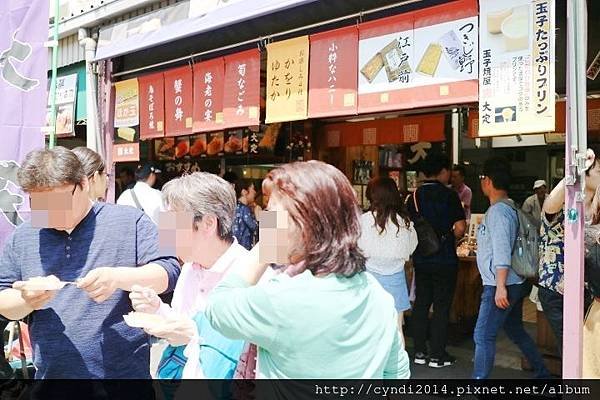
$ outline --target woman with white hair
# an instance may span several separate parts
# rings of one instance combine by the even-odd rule
[[[161,190],[166,211],[160,215],[159,228],[161,247],[178,257],[185,263],[175,289],[171,306],[162,303],[156,292],[137,286],[130,295],[134,309],[141,312],[158,314],[164,321],[145,328],[146,332],[153,336],[166,339],[171,345],[165,350],[158,371],[158,377],[162,379],[185,379],[190,378],[231,379],[244,345],[244,341],[228,339],[216,331],[208,324],[204,314],[208,296],[230,267],[248,257],[248,251],[237,242],[232,233],[236,202],[235,192],[229,183],[215,175],[203,172],[196,172],[170,181]]]

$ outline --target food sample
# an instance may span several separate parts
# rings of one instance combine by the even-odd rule
[[[496,34],[501,33],[501,26],[505,19],[509,17],[512,13],[512,9],[503,9],[505,10],[500,10],[488,13],[487,16],[487,26],[488,32],[492,34]]]
[[[223,132],[221,132],[217,134],[211,134],[211,137],[209,142],[207,146],[207,154],[210,156],[216,155],[222,152],[223,152],[224,146],[224,137]]]
[[[411,71],[410,65],[408,64],[407,57],[399,47],[399,42],[395,39],[380,51],[384,64],[387,76],[390,83],[398,79],[402,73],[410,73]]]
[[[529,32],[528,30],[529,20],[528,15],[523,13],[516,13],[505,19],[500,27],[505,41],[506,51],[509,52],[529,49]]]
[[[361,70],[361,72],[368,82],[371,84],[384,66],[384,61],[382,55],[379,53],[377,53],[365,64]]]
[[[117,136],[120,138],[125,140],[129,142],[133,142],[135,137],[136,131],[132,128],[126,127],[124,128],[118,128],[117,132]]]
[[[189,152],[190,156],[195,157],[200,155],[206,153],[207,147],[206,138],[206,134],[199,134],[201,135],[194,136],[191,138],[192,142],[192,144]]]
[[[234,153],[242,150],[242,145],[241,130],[239,135],[235,133],[229,135],[227,142],[225,142],[224,147],[224,151],[227,153]]]
[[[451,67],[456,71],[460,66],[460,58],[464,50],[463,46],[455,32],[452,30],[443,35],[440,39],[439,43],[442,47],[444,53]]]
[[[434,76],[438,68],[442,52],[442,46],[436,43],[431,43],[428,47],[423,56],[417,68],[417,71],[423,74],[427,75]]]
[[[269,124],[266,129],[263,137],[260,141],[258,145],[259,148],[264,148],[274,150],[275,146],[282,124],[280,123]]]
[[[513,118],[515,111],[512,109],[514,108],[507,107],[502,110],[501,114],[503,118],[504,122],[509,122],[513,120]]]
[[[37,290],[60,290],[68,283],[62,282],[54,275],[44,277],[35,277],[31,278],[24,282],[20,288],[26,290],[36,291]]]
[[[171,160],[175,158],[175,138],[164,138],[155,142],[155,149],[157,157],[162,160]]]
[[[177,144],[175,150],[175,157],[177,158],[181,158],[187,155],[188,154],[190,149],[189,138],[185,137],[187,138],[178,138],[177,140]]]
[[[158,325],[164,322],[164,318],[159,315],[133,311],[128,314],[123,316],[124,320],[129,327],[140,328],[150,328],[154,326]]]
[[[249,150],[249,136],[244,136],[242,140],[242,149],[243,153],[247,153]]]

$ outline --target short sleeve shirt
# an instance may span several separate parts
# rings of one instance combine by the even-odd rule
[[[122,316],[133,310],[127,293],[119,289],[107,300],[99,304],[90,299],[87,293],[73,285],[66,285],[44,308],[31,312],[29,330],[33,347],[33,355],[37,379],[150,379],[149,364],[149,337],[140,329],[128,327]],[[135,208],[101,203],[96,203],[88,214],[70,234],[64,231],[35,228],[28,221],[17,227],[7,242],[0,258],[0,291],[12,287],[13,282],[39,276],[56,275],[61,281],[72,282],[83,277],[92,270],[101,267],[138,267],[152,262],[164,268],[169,278],[169,291],[173,290],[180,272],[179,265],[176,258],[159,253],[158,228],[145,214]]]
[[[564,213],[562,210],[550,221],[545,213],[542,213],[542,222],[540,240],[540,255],[539,284],[543,287],[554,291],[563,295],[564,287]]]
[[[412,196],[407,200],[407,204],[409,212],[413,221],[420,215],[426,219],[438,233],[442,239],[441,248],[439,252],[433,255],[426,257],[421,255],[417,249],[413,257],[415,264],[458,264],[458,258],[456,252],[455,238],[452,229],[456,222],[466,219],[464,210],[457,193],[453,190],[436,181],[426,181],[416,192],[419,211],[417,214]]]

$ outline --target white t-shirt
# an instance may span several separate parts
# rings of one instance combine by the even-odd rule
[[[407,229],[402,217],[398,216],[399,228],[390,220],[387,221],[386,230],[381,234],[378,226],[375,225],[375,218],[372,212],[367,212],[361,216],[361,236],[358,241],[359,246],[367,258],[366,266],[367,270],[383,275],[391,275],[403,271],[405,264],[415,250],[418,244],[418,239],[412,221]]]
[[[133,189],[129,189],[122,193],[117,202],[118,205],[125,205],[138,208],[137,207],[130,190],[134,190],[138,200],[145,213],[151,218],[154,223],[158,225],[159,219],[159,213],[163,208],[161,191],[154,189],[144,182],[137,182]]]

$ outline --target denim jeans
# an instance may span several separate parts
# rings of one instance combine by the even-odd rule
[[[488,379],[493,369],[495,359],[497,334],[502,327],[507,335],[519,348],[528,360],[533,368],[536,378],[550,378],[551,376],[545,366],[542,358],[534,342],[524,329],[522,318],[523,299],[527,296],[531,289],[531,284],[526,283],[507,286],[508,298],[510,305],[508,309],[504,310],[497,307],[495,303],[496,286],[484,286],[478,318],[474,334],[475,348],[475,355],[473,379]]]

